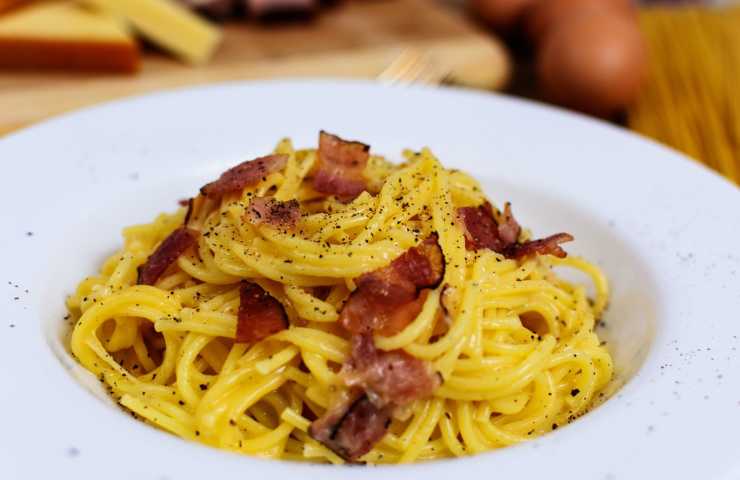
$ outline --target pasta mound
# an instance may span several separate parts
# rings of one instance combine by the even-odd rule
[[[366,168],[367,190],[348,203],[316,193],[309,180],[318,152],[313,149],[296,150],[288,139],[277,145],[276,153],[288,155],[285,167],[235,195],[226,195],[205,219],[195,247],[179,257],[153,285],[137,285],[137,269],[184,220],[186,209],[158,216],[152,223],[125,228],[123,248],[105,262],[98,275],[85,278],[66,302],[75,324],[69,344],[76,359],[102,382],[115,400],[141,420],[186,439],[241,453],[277,459],[340,463],[346,460],[309,435],[309,425],[348,390],[340,370],[350,354],[350,337],[337,321],[359,275],[382,268],[435,232],[446,261],[443,284],[430,291],[418,316],[396,335],[373,337],[379,351],[401,351],[431,364],[444,380],[431,397],[418,399],[394,413],[384,437],[360,460],[369,464],[402,463],[473,454],[522,442],[573,421],[589,409],[612,377],[612,359],[593,329],[608,300],[608,282],[597,267],[580,258],[539,255],[514,260],[488,249],[469,251],[455,210],[487,201],[477,182],[463,172],[445,169],[429,150],[405,152],[406,162],[398,166],[372,155]],[[254,343],[235,343],[240,297],[240,282],[246,279],[259,285],[284,307],[289,327]],[[251,199],[266,196],[282,201],[298,200],[302,214],[295,232],[243,221]],[[555,274],[558,267],[576,268],[591,277],[597,294],[590,300],[583,285],[569,283]]]

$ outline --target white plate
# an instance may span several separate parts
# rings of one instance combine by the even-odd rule
[[[740,356],[736,350],[740,345],[740,191],[714,174],[671,151],[613,127],[583,117],[505,97],[449,89],[389,88],[366,83],[306,81],[224,85],[149,96],[107,105],[55,119],[0,141],[0,158],[4,168],[0,260],[3,272],[0,300],[0,478],[152,479],[253,478],[288,479],[320,477],[325,479],[394,478],[442,479],[457,475],[479,478],[655,479],[740,478]],[[569,251],[591,257],[604,268],[613,282],[613,299],[603,335],[609,340],[624,387],[605,404],[569,426],[525,444],[470,458],[386,469],[306,466],[234,455],[184,441],[140,423],[81,387],[79,369],[62,346],[64,298],[82,277],[97,270],[102,259],[120,245],[122,226],[149,220],[231,165],[270,150],[280,136],[292,136],[299,146],[315,145],[319,128],[371,143],[374,150],[397,158],[402,147],[431,146],[446,165],[462,168],[479,177],[495,202],[512,199],[519,219],[538,233],[566,230],[577,236]]]

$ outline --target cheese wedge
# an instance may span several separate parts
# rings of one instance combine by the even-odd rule
[[[135,72],[139,67],[139,49],[124,24],[110,15],[82,7],[73,1],[65,0],[50,0],[35,3],[7,12],[0,17],[0,68],[35,69],[49,68],[79,70],[90,70],[120,72]]]
[[[205,63],[212,55],[221,40],[220,30],[187,9],[171,0],[82,0],[86,3],[119,16],[127,20],[143,35],[152,42],[169,51],[188,63],[199,64]]]

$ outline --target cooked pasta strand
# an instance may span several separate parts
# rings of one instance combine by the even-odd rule
[[[419,314],[398,333],[373,339],[379,351],[403,351],[432,365],[445,380],[431,397],[417,400],[392,418],[386,436],[361,459],[369,463],[403,463],[466,455],[511,445],[546,432],[587,412],[612,376],[612,360],[594,330],[608,303],[609,285],[600,268],[576,256],[561,259],[545,256],[514,261],[490,250],[468,251],[456,208],[481,205],[485,198],[477,182],[461,171],[445,170],[429,150],[407,154],[407,162],[399,167],[373,156],[365,172],[376,195],[366,192],[347,203],[317,195],[308,178],[317,159],[316,150],[296,150],[289,140],[282,140],[275,151],[289,156],[284,171],[265,176],[258,184],[221,200],[213,212],[197,217],[203,227],[197,248],[179,258],[153,286],[136,285],[138,269],[167,236],[182,224],[186,211],[159,215],[152,223],[124,229],[124,247],[103,264],[100,274],[84,279],[66,303],[76,322],[69,345],[79,362],[99,378],[121,405],[154,426],[207,445],[262,457],[342,464],[344,459],[309,436],[311,419],[321,416],[347,388],[341,369],[351,353],[350,335],[339,325],[342,309],[355,287],[355,277],[385,266],[435,231],[447,264],[442,285],[429,291]],[[236,343],[242,280],[254,281],[284,306],[291,326],[254,344]],[[255,226],[244,220],[251,197],[270,194],[283,201],[298,199],[304,212],[295,233],[265,225]],[[570,283],[555,274],[562,268],[578,269],[591,279],[592,288]]]

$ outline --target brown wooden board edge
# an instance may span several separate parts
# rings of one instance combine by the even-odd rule
[[[293,59],[257,61],[237,67],[229,65],[177,70],[149,77],[144,74],[134,77],[105,77],[98,80],[75,83],[67,81],[57,89],[46,86],[11,92],[0,92],[0,101],[7,116],[0,114],[0,134],[29,125],[49,117],[106,101],[165,90],[223,82],[275,78],[318,77],[355,78],[375,78],[389,66],[404,50],[411,49],[423,53],[433,67],[450,71],[448,77],[453,83],[476,88],[499,89],[504,87],[510,76],[510,60],[506,50],[497,40],[482,34],[463,39],[411,42],[398,46],[315,54]]]

